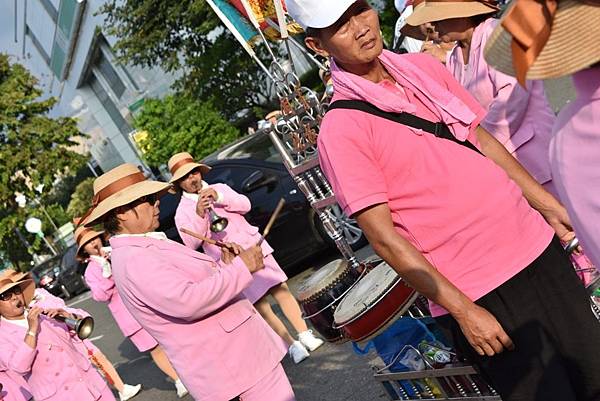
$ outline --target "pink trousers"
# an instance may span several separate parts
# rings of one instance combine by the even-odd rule
[[[278,364],[277,367],[258,382],[251,388],[240,395],[240,401],[263,401],[267,400],[272,401],[295,401],[295,395],[284,370],[281,364]]]

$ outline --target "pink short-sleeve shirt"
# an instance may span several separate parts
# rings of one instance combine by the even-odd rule
[[[448,140],[355,110],[334,109],[327,114],[321,126],[318,145],[321,167],[333,186],[338,201],[349,216],[374,204],[387,203],[391,211],[394,225],[399,234],[414,245],[439,271],[472,300],[476,300],[498,287],[534,261],[550,243],[553,231],[540,214],[529,206],[520,189],[498,165],[472,150]],[[484,115],[479,105],[454,79],[442,65],[424,57],[403,57],[402,62],[420,63],[421,71],[445,86],[478,116],[470,130],[469,140],[478,145],[474,132]],[[416,113],[419,117],[435,120],[436,112],[427,101],[422,101],[399,81],[395,84],[385,81],[379,87],[381,91],[393,91],[399,96],[405,96],[418,107]],[[432,304],[432,314],[436,316],[446,313],[445,309]],[[335,100],[344,98],[336,94]]]

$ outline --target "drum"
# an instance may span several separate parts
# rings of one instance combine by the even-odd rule
[[[359,279],[361,275],[356,269],[352,269],[345,260],[337,259],[320,268],[316,272],[301,283],[298,292],[298,300],[303,311],[303,318],[310,321],[318,333],[328,342],[341,343],[347,341],[340,330],[333,328],[333,316],[335,308],[341,299],[352,287]]]
[[[381,333],[387,327],[408,310],[418,296],[417,292],[406,284],[387,263],[382,262],[366,274],[348,293],[335,309],[333,329],[341,329],[346,337],[356,342],[367,341]]]

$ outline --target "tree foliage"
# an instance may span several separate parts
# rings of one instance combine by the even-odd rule
[[[67,212],[68,216],[72,219],[72,218],[79,217],[83,216],[90,207],[92,203],[93,191],[93,187],[94,177],[89,177],[82,181],[76,186],[75,190],[72,194],[71,199],[68,205]]]
[[[37,86],[37,81],[22,65],[15,63],[11,64],[8,56],[0,53],[0,161],[0,237],[0,241],[5,255],[15,264],[28,259],[28,253],[16,233],[17,228],[24,232],[23,226],[26,218],[33,215],[42,216],[34,201],[45,204],[45,195],[37,190],[42,184],[44,188],[52,188],[60,179],[74,174],[85,162],[85,158],[72,150],[82,136],[73,118],[50,118],[47,114],[56,102],[55,98],[40,99],[42,92]],[[16,194],[22,194],[29,200],[25,208],[19,208],[15,198]],[[52,229],[45,225],[43,229],[50,233]]]
[[[176,153],[186,151],[199,159],[211,153],[240,136],[240,132],[218,113],[211,103],[194,100],[188,97],[175,95],[160,99],[152,99],[145,102],[143,109],[135,119],[134,124],[136,129],[148,132],[148,137],[142,141],[141,146],[144,153],[144,157],[149,164],[156,167],[166,163],[171,156]]]
[[[123,62],[146,67],[160,66],[168,73],[183,73],[175,86],[179,92],[203,101],[211,101],[216,108],[228,117],[233,118],[242,110],[255,109],[257,113],[263,113],[274,106],[265,94],[269,93],[269,83],[264,74],[242,48],[230,32],[223,29],[219,20],[208,4],[203,0],[182,0],[178,1],[144,0],[130,1],[110,0],[99,11],[105,14],[105,26],[109,34],[117,38],[115,49]],[[258,46],[257,51],[263,60],[267,60],[264,46]]]

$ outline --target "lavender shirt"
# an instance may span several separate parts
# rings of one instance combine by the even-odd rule
[[[580,240],[587,255],[596,266],[600,266],[600,188],[600,68],[591,68],[572,75],[578,98],[563,108],[557,119],[550,151],[550,159],[554,180],[560,199],[567,209],[577,236]]]
[[[506,147],[509,152],[520,162],[539,183],[544,184],[551,180],[548,152],[555,116],[547,100],[542,81],[529,81],[526,88],[521,87],[515,78],[496,71],[488,65],[484,58],[484,49],[487,40],[498,23],[497,19],[490,18],[476,27],[472,38],[468,64],[464,64],[462,50],[459,45],[447,54],[446,66],[458,82],[469,91],[488,113],[480,124]]]

